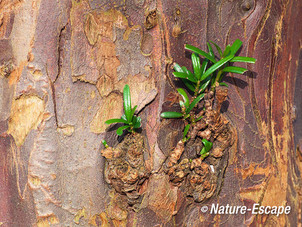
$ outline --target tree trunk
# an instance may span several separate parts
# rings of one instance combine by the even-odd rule
[[[170,0],[162,1],[133,0],[129,1],[69,0],[56,1],[42,0],[1,0],[0,5],[0,202],[0,226],[177,226],[277,226],[301,226],[302,114],[301,43],[302,31],[299,18],[302,11],[302,2],[298,0],[274,0],[207,1],[203,0],[177,1]],[[224,47],[238,38],[244,42],[239,55],[257,58],[256,65],[242,65],[251,71],[245,76],[229,74],[225,79],[229,86],[228,100],[223,105],[224,115],[235,130],[234,143],[225,162],[227,166],[220,191],[208,200],[197,203],[186,197],[178,187],[171,184],[168,177],[161,168],[169,152],[176,144],[183,130],[179,119],[167,125],[159,116],[163,109],[172,107],[178,101],[175,89],[182,85],[173,78],[172,62],[190,67],[191,61],[184,49],[186,42],[205,50],[207,41],[212,40]],[[121,205],[117,193],[104,180],[105,159],[100,154],[102,139],[106,138],[110,146],[116,146],[119,141],[114,131],[108,129],[104,122],[111,118],[119,118],[123,112],[122,92],[125,84],[130,85],[132,104],[137,105],[142,121],[142,133],[145,137],[148,150],[145,163],[150,172],[150,176],[141,188],[142,200],[137,210]],[[256,203],[265,206],[291,206],[290,215],[254,215],[249,212],[244,215],[202,213],[201,207],[214,204],[251,207]]]

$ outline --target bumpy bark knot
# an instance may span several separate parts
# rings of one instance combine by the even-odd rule
[[[128,134],[122,142],[115,148],[109,147],[101,151],[102,156],[106,157],[105,176],[105,181],[109,184],[119,193],[126,196],[129,205],[133,205],[139,202],[140,196],[140,189],[144,181],[149,177],[150,173],[147,169],[145,165],[144,154],[146,150],[143,136],[139,134]]]
[[[198,108],[202,110],[194,114],[198,117],[203,117],[191,129],[189,133],[190,137],[190,141],[185,144],[182,140],[178,142],[175,148],[171,151],[164,164],[164,172],[169,175],[170,181],[175,185],[179,186],[181,190],[183,190],[187,196],[192,197],[196,202],[200,202],[211,197],[221,184],[223,173],[227,164],[227,159],[223,158],[229,148],[232,144],[234,135],[231,126],[221,113],[222,103],[226,100],[228,91],[227,88],[217,86],[215,94],[212,90],[204,96],[204,100]],[[208,157],[201,156],[200,151],[203,146],[201,140],[205,139],[213,143],[213,147],[210,151]]]

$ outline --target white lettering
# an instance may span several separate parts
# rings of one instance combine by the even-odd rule
[[[257,212],[259,208],[259,204],[258,203],[254,203],[253,206],[252,210],[252,214],[257,214]]]
[[[275,214],[276,216],[277,212],[277,206],[273,206],[271,212],[271,214]]]
[[[258,214],[263,214],[264,212],[264,206],[260,206]]]
[[[284,212],[285,214],[289,214],[291,209],[291,207],[290,206],[286,206]]]
[[[225,210],[224,206],[220,206],[218,213],[219,214],[224,214]]]
[[[270,206],[266,206],[265,209],[265,214],[270,214],[270,211],[271,207]]]
[[[277,217],[281,214],[285,213],[284,212],[284,207],[283,206],[279,206],[278,209]]]
[[[246,214],[247,210],[251,211],[253,215],[262,214],[269,214],[276,215],[278,218],[280,214],[289,214],[291,210],[290,206],[283,207],[285,206],[260,206],[260,204],[256,203],[254,203],[252,209],[247,209],[247,207],[245,206],[232,206],[228,204],[224,206],[219,206],[219,204],[212,204],[211,207],[211,211],[210,209],[211,214],[227,214],[225,215],[232,214]]]
[[[215,204],[212,204],[210,213],[213,214],[217,214],[219,203],[218,205],[217,203],[215,208]]]
[[[245,214],[247,210],[247,207],[246,206],[242,206],[240,210],[241,215],[242,214]]]
[[[225,208],[225,214],[229,214],[229,207],[230,207],[228,203]]]

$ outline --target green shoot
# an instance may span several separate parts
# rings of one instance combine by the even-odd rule
[[[199,103],[204,96],[204,93],[201,94],[190,102],[190,101],[186,93],[183,89],[179,88],[177,90],[182,97],[183,99],[184,100],[179,102],[182,112],[164,112],[159,115],[163,118],[181,118],[185,119],[190,118],[193,123],[197,122],[195,118],[191,118],[194,116],[190,114],[190,113],[197,104],[198,103]]]
[[[175,62],[173,75],[181,80],[188,89],[188,91],[193,93],[191,100],[182,88],[176,89],[182,98],[179,104],[181,108],[181,112],[164,112],[159,115],[163,118],[183,118],[187,123],[183,135],[183,141],[185,142],[189,140],[186,136],[191,126],[193,126],[204,116],[199,116],[197,117],[195,112],[197,104],[204,98],[204,92],[208,92],[210,90],[214,91],[217,84],[228,87],[227,83],[221,82],[224,76],[228,73],[232,73],[243,74],[248,69],[231,65],[231,64],[236,62],[251,63],[255,63],[256,59],[242,56],[235,56],[242,45],[242,41],[238,39],[231,45],[227,45],[224,50],[212,41],[207,43],[208,53],[194,46],[186,44],[185,49],[192,51],[191,57],[193,72],[189,71],[185,66],[181,66]],[[212,147],[212,143],[204,139],[203,140],[204,146],[201,152],[201,155],[206,157],[209,151]],[[212,45],[215,47],[219,55],[216,57]]]
[[[201,151],[200,152],[201,157],[205,158],[206,157],[209,155],[209,151],[210,151],[213,145],[213,143],[205,139],[202,139],[202,142],[204,146],[203,147]]]
[[[129,132],[134,133],[135,131],[135,129],[137,129],[141,127],[141,118],[134,115],[137,106],[131,107],[131,100],[130,89],[128,85],[125,85],[123,92],[123,99],[124,111],[124,115],[119,119],[110,119],[105,122],[107,124],[120,123],[124,123],[125,125],[118,128],[116,132],[120,137],[123,133],[123,131],[127,129]]]
[[[179,118],[183,117],[183,114],[178,112],[163,112],[160,116],[163,118]]]
[[[228,44],[223,52],[220,47],[215,43],[211,41],[207,44],[209,53],[204,52],[198,48],[191,45],[185,45],[185,49],[193,51],[193,54],[198,54],[206,59],[202,62],[209,61],[213,64],[203,72],[199,80],[195,83],[197,87],[205,83],[207,78],[210,77],[211,83],[211,89],[214,90],[216,85],[216,82],[220,83],[223,77],[227,73],[231,73],[242,74],[248,70],[245,68],[234,66],[230,66],[230,63],[237,62],[251,63],[255,63],[256,59],[248,57],[240,56],[234,56],[238,51],[242,45],[242,41],[238,39],[230,46]],[[218,52],[220,57],[216,61],[212,47],[210,43],[214,45]],[[194,70],[194,73],[196,73],[194,64],[198,63],[192,61]],[[183,74],[181,78],[186,78]],[[179,66],[175,70],[179,70]],[[192,90],[192,86],[188,89]],[[188,85],[185,83],[186,87]],[[205,87],[209,86],[207,84]],[[194,88],[194,84],[193,85]]]
[[[105,148],[108,148],[109,146],[106,141],[107,140],[102,140],[102,144],[103,144]]]
[[[190,139],[190,135],[189,137],[186,137],[188,133],[190,126],[190,124],[186,125],[186,126],[183,133],[183,142],[185,142],[189,140]]]
[[[207,43],[209,53],[203,51],[198,48],[191,45],[185,45],[185,49],[193,51],[191,57],[194,73],[193,73],[185,67],[182,67],[175,63],[174,68],[175,72],[172,72],[174,76],[181,79],[188,89],[193,92],[195,97],[203,92],[210,86],[213,91],[217,83],[216,82],[220,83],[223,77],[227,73],[233,73],[242,74],[248,70],[245,68],[234,66],[230,66],[230,63],[237,62],[251,63],[255,63],[256,60],[254,58],[239,56],[234,56],[238,51],[242,45],[242,42],[238,39],[230,46],[228,44],[224,51],[215,43],[211,41]],[[218,60],[217,61],[211,43],[215,46],[219,54]],[[199,56],[204,57],[204,59],[201,63]]]

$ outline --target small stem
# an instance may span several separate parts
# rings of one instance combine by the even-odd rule
[[[212,86],[211,90],[213,91],[214,90],[216,86],[216,82],[220,81],[221,76],[223,72],[221,71],[224,69],[222,69],[218,71],[214,84]]]
[[[132,134],[136,134],[136,132],[134,128],[132,127],[134,126],[130,127],[130,131]]]
[[[198,80],[196,86],[194,93],[193,101],[195,99],[198,93],[200,85],[200,80]]]
[[[190,120],[193,126],[194,124],[195,126],[195,120],[194,115],[193,117],[190,113]]]

